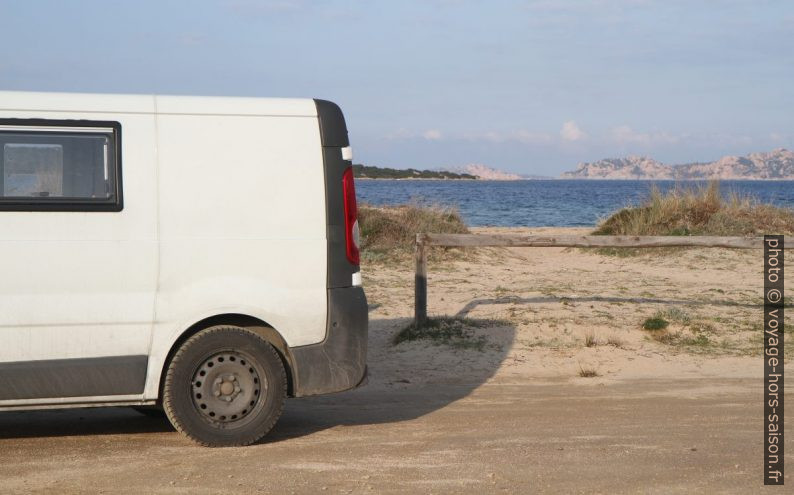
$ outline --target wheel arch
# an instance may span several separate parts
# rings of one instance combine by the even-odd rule
[[[202,330],[215,326],[227,325],[240,327],[257,334],[273,346],[281,359],[284,367],[287,379],[287,395],[290,397],[294,396],[294,361],[288,345],[279,332],[266,322],[258,318],[248,315],[236,313],[230,313],[211,316],[194,323],[181,333],[171,346],[162,366],[158,388],[158,404],[163,398],[163,387],[168,368],[174,355],[184,342]]]

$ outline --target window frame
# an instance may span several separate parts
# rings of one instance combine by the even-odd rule
[[[113,157],[112,169],[114,174],[113,197],[109,199],[83,198],[35,197],[21,199],[17,198],[9,199],[0,196],[0,212],[7,211],[82,212],[119,212],[123,210],[121,124],[116,121],[37,119],[0,118],[0,134],[4,131],[3,126],[17,127],[16,131],[37,133],[43,135],[50,133],[57,134],[66,134],[73,128],[87,129],[94,128],[108,130],[113,130],[110,134],[109,155]],[[31,131],[26,131],[24,127],[31,127]]]

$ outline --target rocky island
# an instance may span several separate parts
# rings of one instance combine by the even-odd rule
[[[781,148],[768,152],[752,153],[746,156],[726,156],[712,162],[701,162],[673,165],[665,164],[648,157],[633,156],[607,159],[579,164],[576,170],[564,173],[560,177],[571,179],[652,179],[662,180],[666,179],[677,180],[747,179],[752,180],[794,180],[794,152]]]

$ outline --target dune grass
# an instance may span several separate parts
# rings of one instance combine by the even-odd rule
[[[750,196],[733,193],[725,197],[721,194],[719,182],[713,181],[706,185],[677,187],[664,194],[654,185],[648,198],[642,205],[624,208],[600,222],[593,235],[698,236],[758,236],[766,234],[794,235],[794,209],[777,207],[773,205],[760,203]],[[677,252],[688,248],[602,248],[595,251],[599,254],[622,257],[651,253],[668,254]]]
[[[395,258],[404,258],[413,253],[413,247],[417,233],[470,233],[457,210],[438,206],[403,205],[380,207],[361,205],[358,212],[362,243],[362,256],[365,261],[383,261]],[[429,253],[431,257],[436,257],[454,252],[447,248],[434,247]]]
[[[664,194],[654,186],[647,201],[639,206],[624,208],[602,221],[593,233],[595,235],[654,235],[665,236],[684,235],[751,236],[766,234],[794,235],[794,210],[760,203],[749,196],[741,196],[734,193],[725,198],[721,193],[719,182],[713,181],[706,186],[688,187],[677,187]]]

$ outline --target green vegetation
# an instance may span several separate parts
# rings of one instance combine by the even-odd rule
[[[697,332],[691,335],[683,332],[669,332],[666,331],[652,335],[652,339],[661,343],[672,346],[685,347],[692,351],[704,352],[713,343],[706,334]],[[727,348],[729,344],[724,344],[723,347]]]
[[[452,317],[442,317],[438,318],[429,318],[425,326],[417,327],[412,323],[400,330],[394,337],[392,341],[394,345],[406,342],[420,340],[428,340],[437,345],[446,345],[458,349],[467,349],[483,351],[489,346],[487,338],[482,335],[475,335],[474,328],[508,325],[508,323],[499,321]]]
[[[679,308],[673,307],[663,311],[658,312],[655,316],[679,323],[683,325],[689,325],[692,320],[691,316],[685,311]]]
[[[750,197],[734,194],[727,200],[722,197],[718,181],[712,181],[707,186],[675,188],[664,195],[654,186],[648,200],[640,206],[624,208],[603,221],[593,233],[595,235],[659,235],[663,236],[688,235],[749,236],[767,234],[794,234],[794,210],[759,203]]]
[[[653,317],[648,319],[643,327],[647,330],[656,330],[650,334],[650,338],[663,344],[680,348],[689,352],[702,353],[722,353],[743,350],[738,348],[725,336],[720,343],[716,339],[719,330],[709,321],[692,317],[684,310],[677,308],[671,308],[664,311],[657,312]],[[665,323],[664,327],[656,328],[648,328],[647,323],[651,321],[660,321]],[[667,329],[668,321],[678,323],[682,328],[672,331]]]
[[[685,326],[690,325],[692,321],[691,316],[685,311],[679,308],[674,307],[663,311],[659,311],[649,318],[643,323],[643,329],[648,330],[663,330],[667,328],[671,322],[675,322]],[[706,323],[698,322],[696,325],[709,325]]]
[[[468,233],[469,231],[458,212],[453,209],[436,206],[403,205],[384,207],[361,205],[359,209],[359,223],[361,234],[362,257],[366,261],[379,261],[389,257],[403,257],[413,252],[416,234],[421,232],[444,233]],[[430,254],[446,253],[450,248],[431,248]]]
[[[645,320],[643,324],[643,329],[652,331],[659,330],[663,330],[669,326],[669,322],[663,318],[659,316],[655,316]]]
[[[354,178],[393,179],[460,179],[477,180],[476,176],[468,174],[461,174],[443,171],[419,170],[411,168],[405,169],[384,168],[359,164],[353,164]]]

